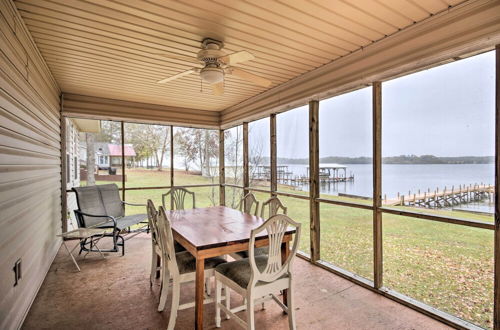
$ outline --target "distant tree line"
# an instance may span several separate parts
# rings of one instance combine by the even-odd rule
[[[494,156],[467,156],[445,157],[440,157],[432,155],[424,155],[420,156],[414,155],[401,155],[399,156],[384,157],[382,161],[385,164],[489,164],[494,163]],[[321,163],[355,164],[372,164],[372,157],[346,157],[330,156],[320,158]],[[306,158],[283,158],[279,157],[278,162],[282,164],[308,164],[309,160]],[[263,163],[269,164],[269,157],[263,157]]]

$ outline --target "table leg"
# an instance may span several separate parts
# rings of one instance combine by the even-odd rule
[[[198,329],[203,329],[203,317],[204,297],[204,293],[205,289],[204,282],[205,278],[204,273],[204,259],[200,258],[197,258],[196,261],[195,298],[195,329],[200,330]]]
[[[72,253],[72,250],[70,251],[66,244],[64,240],[63,241],[62,243],[63,245],[67,251],[76,267],[77,267],[78,271],[82,271],[81,270],[74,257]]]
[[[281,253],[282,263],[285,263],[289,256],[290,251],[289,248],[289,242],[287,241],[288,242],[283,242],[281,246]],[[288,289],[284,289],[286,290],[283,290],[283,296],[282,294],[283,299],[283,303],[287,306],[287,301]]]

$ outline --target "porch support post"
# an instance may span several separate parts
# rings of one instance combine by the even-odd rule
[[[66,154],[66,119],[63,115],[64,99],[64,94],[62,94],[60,100],[60,149],[61,161],[60,165],[61,173],[61,222],[62,233],[67,232],[67,192],[66,194],[67,186],[67,180],[66,173],[67,169]]]
[[[270,117],[270,177],[271,183],[270,181],[271,195],[276,196],[275,192],[277,191],[277,156],[276,133],[276,114],[271,114]]]
[[[382,132],[382,87],[381,82],[373,82],[373,100],[372,117],[373,125],[372,129],[373,139],[372,144],[373,142],[373,232],[374,264],[374,286],[378,289],[382,287],[383,283],[383,264],[382,241],[382,214],[381,210],[382,202],[382,181],[382,154],[381,150],[382,146],[381,136]]]
[[[495,192],[494,196],[495,208],[495,223],[494,246],[494,330],[500,330],[500,198],[499,194],[500,190],[500,45],[497,44],[495,54],[496,58],[495,87],[496,100],[495,109]]]
[[[244,122],[243,125],[243,187],[244,187],[243,191],[243,195],[246,196],[249,192],[248,188],[249,186],[250,177],[249,172],[249,149],[248,126],[248,122]],[[244,206],[246,210],[247,203],[245,199],[244,201]]]
[[[315,100],[309,102],[309,183],[310,205],[310,249],[311,261],[314,262],[320,259],[320,206],[317,200],[320,196],[319,177],[319,101]]]
[[[170,184],[171,190],[174,186],[174,128],[172,124],[170,127]],[[170,206],[172,211],[174,208],[174,202],[171,194],[170,202]]]
[[[224,134],[224,130],[220,129],[219,132],[219,187],[220,185],[219,192],[219,203],[221,206],[225,206],[225,149],[224,142],[225,144]]]
[[[122,175],[122,200],[125,201],[125,148],[124,129],[124,122],[122,121],[120,122],[121,126],[121,155]]]

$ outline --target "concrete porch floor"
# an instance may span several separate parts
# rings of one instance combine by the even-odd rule
[[[77,258],[82,271],[78,272],[64,249],[60,249],[29,312],[23,325],[23,329],[166,329],[169,317],[169,301],[165,311],[159,314],[156,310],[159,294],[159,284],[150,289],[148,277],[150,268],[151,245],[149,235],[141,234],[126,242],[126,254],[122,258],[119,253],[109,254],[104,260],[97,254],[93,254],[84,259]],[[449,329],[447,326],[426,316],[302,260],[298,257],[294,265],[297,327],[301,329]],[[288,328],[287,318],[273,301],[267,303],[265,311],[256,306],[256,329],[271,329],[276,330]],[[192,329],[194,325],[194,309],[179,311],[175,329]],[[214,312],[213,304],[205,305],[205,329],[215,329]],[[194,284],[181,286],[181,303],[194,300]],[[232,320],[223,320],[221,329],[242,329]],[[243,301],[235,294],[232,298],[233,303]]]

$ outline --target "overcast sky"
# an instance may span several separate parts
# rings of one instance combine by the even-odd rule
[[[494,154],[494,51],[484,54],[399,78],[383,83],[383,156],[393,156],[405,154],[433,154],[439,156],[490,156]],[[320,156],[371,156],[371,87],[332,98],[320,102]],[[277,145],[279,157],[300,158],[308,158],[308,115],[306,106],[277,115]],[[269,120],[265,119],[250,124],[250,144],[261,148],[264,155],[269,155],[269,145],[263,141],[269,141]]]

